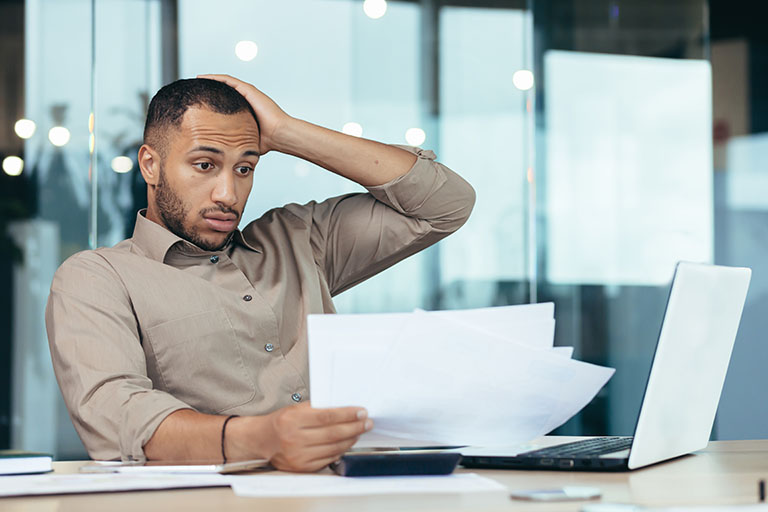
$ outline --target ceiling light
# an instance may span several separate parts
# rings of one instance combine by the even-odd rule
[[[237,43],[235,47],[235,53],[238,58],[243,61],[247,62],[253,60],[257,56],[258,52],[258,47],[256,43],[248,40],[244,40]]]
[[[405,134],[405,138],[408,144],[414,146],[419,146],[424,143],[426,139],[426,135],[423,129],[417,128],[409,128]]]
[[[363,4],[363,9],[365,13],[369,18],[374,19],[378,19],[382,17],[386,12],[387,8],[387,4],[386,0],[365,0]]]
[[[14,126],[15,133],[22,139],[29,139],[35,132],[36,128],[36,124],[32,120],[26,119],[19,119]]]
[[[19,176],[23,170],[23,166],[24,162],[20,157],[16,156],[7,156],[2,162],[2,168],[5,173],[10,176]]]
[[[131,171],[133,167],[133,161],[129,157],[125,156],[116,156],[111,162],[111,166],[113,170],[117,173],[126,173]]]
[[[54,146],[61,147],[65,145],[69,142],[70,138],[70,133],[68,129],[64,127],[60,126],[55,126],[49,130],[48,136],[49,140]]]

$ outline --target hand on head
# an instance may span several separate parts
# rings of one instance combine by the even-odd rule
[[[220,81],[233,88],[245,98],[251,106],[256,114],[261,131],[260,151],[262,155],[277,148],[274,143],[276,135],[283,124],[294,119],[287,114],[269,97],[252,85],[231,76],[223,74],[203,74],[196,77]]]

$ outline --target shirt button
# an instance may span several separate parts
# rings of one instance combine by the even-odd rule
[[[270,343],[269,343],[264,346],[266,347],[264,347],[267,352],[272,352],[274,349],[274,345]]]
[[[214,255],[210,257],[210,262],[214,264],[215,264],[219,262],[219,256],[215,255]]]
[[[291,395],[291,399],[295,402],[300,402],[302,398],[302,397],[300,393],[295,393]]]
[[[250,295],[244,295],[243,298],[244,301],[248,302],[252,300],[252,296]]]

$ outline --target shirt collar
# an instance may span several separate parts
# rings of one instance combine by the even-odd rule
[[[150,258],[163,263],[167,254],[173,247],[185,253],[206,255],[211,254],[225,252],[230,248],[233,243],[240,245],[250,250],[261,253],[261,251],[245,240],[240,230],[235,230],[230,237],[226,245],[220,251],[205,251],[194,244],[179,237],[162,226],[146,218],[146,209],[141,209],[137,215],[132,241]]]

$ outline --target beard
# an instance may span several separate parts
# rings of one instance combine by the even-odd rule
[[[202,237],[197,227],[191,226],[186,226],[185,221],[190,209],[184,202],[176,191],[170,185],[166,179],[164,168],[161,165],[158,181],[155,190],[155,200],[159,215],[167,228],[175,235],[194,244],[205,251],[217,251],[223,248],[230,240],[231,232],[222,243],[216,244],[209,241]],[[234,209],[223,206],[202,209],[199,213],[201,217],[208,213],[214,212],[233,213],[239,218],[240,213]]]

